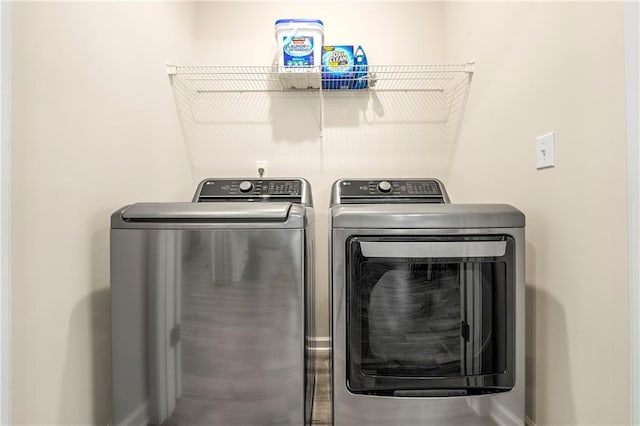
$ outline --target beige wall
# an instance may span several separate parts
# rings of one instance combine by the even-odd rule
[[[528,303],[527,374],[528,384],[527,413],[537,425],[616,425],[629,424],[628,379],[628,324],[626,222],[626,146],[624,96],[623,18],[622,3],[477,3],[449,3],[445,8],[445,49],[447,61],[475,58],[477,62],[463,127],[448,187],[454,202],[508,202],[522,209],[527,215],[527,291]],[[556,168],[536,171],[535,161],[535,137],[551,131],[556,133]]]
[[[14,3],[13,182],[13,296],[12,387],[13,423],[18,424],[47,424],[106,425],[110,418],[109,249],[109,214],[118,207],[136,200],[182,200],[193,191],[165,67],[168,58],[189,62],[186,40],[191,37],[190,27],[193,17],[191,6],[174,3],[159,4],[131,3]]]

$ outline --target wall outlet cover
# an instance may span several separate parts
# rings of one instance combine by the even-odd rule
[[[256,160],[256,170],[260,178],[268,176],[267,170],[268,166],[268,162],[264,160]]]

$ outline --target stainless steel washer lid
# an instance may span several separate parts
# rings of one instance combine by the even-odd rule
[[[399,229],[494,228],[517,228],[525,226],[525,217],[523,213],[511,205],[503,204],[380,204],[376,205],[366,204],[353,204],[349,205],[335,205],[331,209],[332,228],[385,229]]]
[[[137,203],[118,210],[111,217],[111,229],[126,228],[208,228],[222,225],[227,228],[246,227],[275,228],[302,228],[312,220],[313,214],[307,214],[307,208],[301,205],[287,202],[282,203],[274,202],[268,203],[236,202],[214,203],[194,203],[190,202],[174,203]]]

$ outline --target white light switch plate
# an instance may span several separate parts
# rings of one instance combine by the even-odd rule
[[[555,166],[554,153],[554,132],[550,132],[550,133],[536,137],[536,151],[537,169],[549,168]]]

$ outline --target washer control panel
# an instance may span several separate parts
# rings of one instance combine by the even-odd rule
[[[383,179],[375,180],[343,179],[334,184],[332,199],[332,203],[397,203],[401,202],[408,203],[447,203],[449,200],[443,185],[439,180],[433,179]]]
[[[302,203],[306,203],[306,199],[310,197],[310,190],[307,182],[303,179],[267,179],[239,178],[237,179],[207,179],[201,182],[194,197],[195,202],[251,201],[288,201]]]

